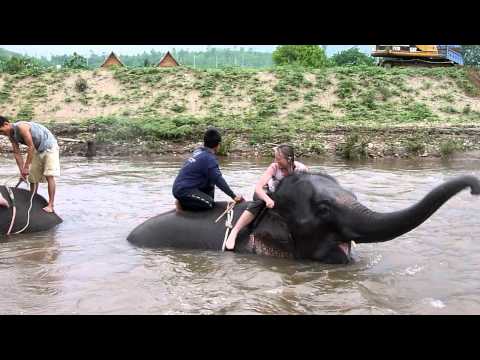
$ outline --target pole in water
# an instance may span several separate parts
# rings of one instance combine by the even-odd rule
[[[88,142],[87,140],[87,148],[86,157],[91,157],[96,156],[96,145],[94,141],[93,140],[89,140]]]

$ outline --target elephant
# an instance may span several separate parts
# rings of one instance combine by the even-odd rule
[[[412,206],[402,210],[385,213],[375,212],[362,205],[351,191],[345,189],[330,175],[322,173],[299,173],[284,178],[272,196],[275,206],[271,209],[266,209],[257,218],[251,226],[244,229],[239,233],[234,251],[240,253],[248,253],[297,259],[308,259],[330,264],[347,264],[353,261],[351,254],[351,243],[372,243],[383,242],[394,239],[418,227],[449,199],[462,190],[469,187],[473,195],[480,195],[480,182],[476,177],[469,175],[459,176],[447,181],[433,189],[421,200]],[[170,247],[177,248],[221,250],[226,229],[224,219],[216,224],[215,220],[225,208],[226,203],[218,202],[212,210],[201,212],[169,211],[149,219],[135,228],[126,239],[135,246],[153,248]],[[247,206],[243,203],[234,207],[233,224]]]
[[[19,188],[10,187],[13,197],[13,202],[9,193],[8,188],[4,186],[0,186],[0,193],[3,198],[8,201],[9,207],[0,206],[0,236],[6,235],[12,222],[12,217],[15,209],[15,216],[10,234],[15,234],[16,232],[29,233],[47,230],[59,224],[63,221],[57,214],[44,211],[43,209],[47,204],[47,200],[37,193],[32,197],[30,191]],[[32,200],[30,213],[29,211],[31,198]]]

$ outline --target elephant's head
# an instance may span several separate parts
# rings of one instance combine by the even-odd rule
[[[359,243],[388,241],[408,232],[421,224],[449,199],[461,190],[470,187],[471,193],[476,195],[480,194],[480,182],[475,176],[461,176],[448,181],[434,189],[419,202],[409,208],[389,213],[379,213],[370,210],[358,202],[354,194],[342,188],[336,180],[327,174],[295,174],[284,179],[279,185],[273,196],[275,203],[274,211],[284,219],[288,225],[294,240],[295,256],[301,258],[308,258],[324,262],[335,263],[346,263],[350,261],[350,245],[352,240]]]

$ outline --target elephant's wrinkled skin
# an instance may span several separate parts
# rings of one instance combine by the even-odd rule
[[[29,224],[22,233],[29,233],[47,230],[61,223],[62,219],[54,213],[46,213],[43,209],[47,204],[47,202],[43,197],[37,194],[33,198],[32,207],[30,213],[30,217]],[[18,188],[11,188],[14,196],[16,211],[15,221],[11,231],[11,235],[24,228],[27,223],[27,215],[30,204],[31,193],[26,190]],[[4,207],[0,207],[0,237],[3,237],[8,231],[12,219],[13,209],[13,205],[5,186],[0,186],[0,193],[9,203],[9,208]]]
[[[449,199],[462,190],[469,187],[474,195],[480,194],[480,182],[475,176],[461,176],[448,181],[430,191],[421,201],[406,209],[389,213],[378,213],[370,210],[358,202],[355,195],[341,187],[333,177],[325,174],[296,174],[283,179],[273,197],[275,208],[267,210],[255,230],[255,244],[249,235],[250,229],[245,229],[238,235],[235,252],[252,252],[267,255],[290,257],[300,259],[310,259],[327,263],[347,263],[351,260],[350,253],[350,245],[352,240],[359,243],[388,241],[408,232],[421,224]],[[220,250],[224,239],[225,227],[224,218],[218,223],[213,223],[225,208],[225,203],[218,203],[213,210],[199,213],[170,211],[152,218],[135,228],[128,237],[128,241],[135,245],[154,248],[165,247]],[[247,205],[241,204],[235,207],[234,224]]]

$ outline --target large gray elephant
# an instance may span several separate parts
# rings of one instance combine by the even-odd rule
[[[358,243],[368,243],[388,241],[408,232],[420,225],[448,200],[463,189],[470,187],[472,195],[480,195],[480,182],[475,176],[461,176],[450,180],[432,190],[420,201],[407,209],[386,213],[374,212],[358,202],[354,194],[340,186],[334,178],[325,174],[296,174],[283,179],[273,197],[276,207],[265,211],[255,226],[245,229],[239,233],[235,248],[235,252],[250,253],[300,259],[310,259],[327,263],[347,263],[351,261],[350,249],[352,240]],[[225,231],[225,221],[213,222],[225,209],[226,203],[217,203],[216,208],[206,212],[182,212],[170,211],[149,219],[132,231],[127,240],[134,245],[153,248],[166,247],[221,250]],[[235,206],[234,224],[245,207],[245,203]]]
[[[32,205],[29,215],[28,213],[32,193],[24,189],[16,188],[10,188],[13,195],[13,203],[6,186],[0,186],[0,195],[9,202],[9,208],[0,206],[0,237],[6,235],[10,227],[15,207],[15,216],[10,234],[13,234],[24,229],[21,233],[29,233],[47,230],[61,223],[62,219],[55,213],[47,213],[42,209],[47,206],[47,202],[40,194],[35,194],[32,200]]]

